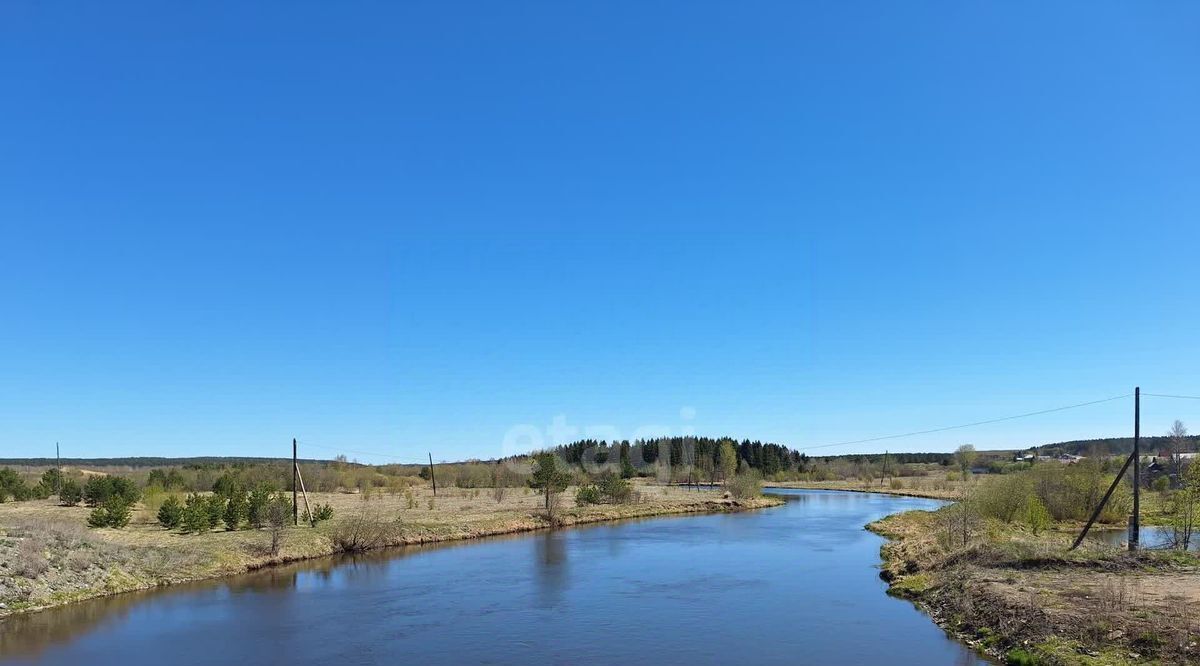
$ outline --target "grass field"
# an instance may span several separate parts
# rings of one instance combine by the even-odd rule
[[[272,555],[268,530],[213,530],[204,534],[184,534],[159,527],[154,508],[139,504],[129,525],[122,529],[88,529],[85,524],[90,508],[61,506],[53,499],[0,504],[0,616],[62,604],[90,597],[248,571],[274,564],[329,555],[340,551],[337,536],[356,521],[389,526],[385,540],[372,545],[404,545],[473,538],[548,528],[540,496],[525,488],[505,488],[499,501],[494,489],[439,489],[436,498],[429,485],[412,486],[411,500],[404,492],[376,492],[369,495],[342,493],[309,493],[310,501],[334,506],[335,518],[312,529],[303,523],[304,499],[300,499],[302,526],[285,529],[280,550]],[[562,494],[561,523],[567,525],[658,515],[741,510],[778,505],[782,500],[767,497],[738,500],[727,499],[720,490],[696,490],[636,482],[634,500],[627,504],[574,507],[574,487]]]

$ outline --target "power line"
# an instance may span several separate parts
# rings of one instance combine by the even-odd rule
[[[1142,396],[1149,396],[1166,398],[1181,399],[1185,399],[1200,400],[1200,396],[1177,395],[1169,394],[1160,394],[1142,392]]]
[[[881,441],[942,432],[1040,415],[1109,402],[1129,397],[1134,395],[1130,393],[1103,399],[1015,415],[957,425],[870,438],[796,448],[795,451],[803,451]]]

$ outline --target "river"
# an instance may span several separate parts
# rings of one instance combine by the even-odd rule
[[[979,664],[987,663],[946,635],[909,602],[889,597],[878,573],[880,538],[863,529],[864,524],[893,512],[937,507],[935,500],[847,492],[776,490],[789,500],[784,507],[744,513],[647,519],[449,545],[403,549],[354,558],[326,559],[215,581],[99,599],[10,619],[0,625],[0,664],[320,664],[473,663],[504,664],[582,663]]]

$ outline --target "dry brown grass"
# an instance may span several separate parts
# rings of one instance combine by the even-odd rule
[[[1117,655],[1117,663],[1139,663],[1144,660],[1191,661],[1200,658],[1200,567],[1194,557],[1170,552],[1129,553],[1091,541],[1075,551],[1068,551],[1074,531],[1053,531],[1035,535],[1022,528],[992,522],[966,547],[947,548],[937,537],[938,518],[931,512],[906,512],[875,522],[869,528],[891,539],[881,548],[884,561],[883,576],[893,583],[893,592],[921,601],[939,623],[978,646],[990,648],[997,657],[1013,646],[1034,649],[1039,643],[1055,647],[1052,663],[1087,663],[1088,654]],[[1079,660],[1070,656],[1079,649]]]
[[[437,542],[544,529],[548,526],[540,496],[523,488],[509,488],[498,502],[490,489],[439,488],[435,502],[430,485],[417,485],[402,493],[309,493],[310,504],[330,504],[336,512],[332,520],[310,529],[304,522],[304,501],[300,498],[301,526],[285,529],[279,552],[271,554],[269,530],[212,531],[198,536],[160,528],[153,513],[140,505],[125,529],[86,529],[87,507],[60,507],[54,499],[0,504],[0,574],[20,568],[32,576],[0,575],[0,616],[109,593],[243,572],[275,564],[328,555],[342,550]],[[573,487],[562,494],[561,524],[566,525],[667,514],[724,511],[772,506],[782,500],[767,498],[730,502],[715,490],[698,491],[637,482],[639,503],[575,508]],[[37,555],[41,546],[27,540],[31,534],[51,535],[44,540],[48,567],[43,568]],[[390,529],[375,529],[385,523]]]
[[[956,478],[947,479],[945,474],[907,477],[895,477],[900,483],[899,487],[895,487],[889,482],[893,479],[882,480],[877,479],[869,483],[857,480],[769,482],[765,485],[772,487],[867,492],[906,496],[953,500],[961,497],[964,483]],[[971,478],[971,484],[977,485],[992,482],[998,475],[977,475]]]

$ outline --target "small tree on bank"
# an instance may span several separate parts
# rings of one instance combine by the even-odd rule
[[[269,501],[266,510],[266,519],[270,534],[270,551],[272,555],[278,555],[282,543],[282,536],[288,522],[292,517],[292,509],[291,500],[282,495],[278,494]]]
[[[716,468],[721,477],[723,483],[727,483],[736,473],[738,465],[737,453],[731,441],[727,440],[723,440],[720,444],[717,453]]]
[[[174,529],[179,527],[183,520],[184,508],[182,504],[176,496],[170,495],[163,503],[158,511],[157,518],[160,524],[167,529]]]
[[[529,482],[530,487],[542,491],[544,498],[544,505],[552,524],[556,522],[556,514],[558,495],[566,489],[570,483],[572,477],[568,472],[558,469],[556,457],[551,453],[540,453],[534,455],[534,461],[535,469]]]
[[[78,482],[73,479],[67,478],[62,481],[59,490],[59,497],[60,503],[64,506],[75,506],[79,504],[82,499],[82,489]]]
[[[956,463],[960,470],[964,482],[968,480],[973,466],[977,457],[977,452],[974,446],[969,444],[965,444],[957,448],[954,455]]]

